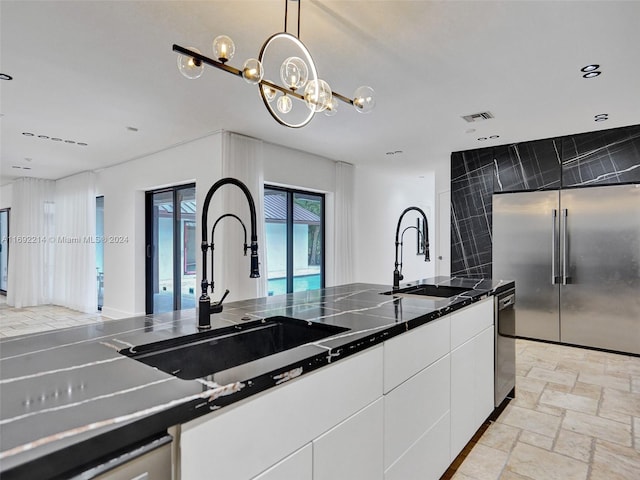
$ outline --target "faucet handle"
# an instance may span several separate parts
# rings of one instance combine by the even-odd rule
[[[229,289],[226,289],[225,292],[221,298],[217,303],[218,305],[222,305],[223,302],[230,292]]]
[[[229,289],[226,289],[225,292],[220,300],[216,302],[211,303],[210,306],[210,314],[213,314],[222,312],[223,308],[222,304],[225,299],[229,293]]]

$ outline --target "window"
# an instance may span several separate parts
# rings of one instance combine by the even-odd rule
[[[146,314],[159,313],[195,307],[196,281],[195,263],[196,255],[195,220],[196,207],[195,200],[195,186],[191,184],[146,192]]]
[[[266,186],[264,196],[266,233],[267,281],[268,296],[293,292],[318,289],[324,287],[324,195],[284,188]]]

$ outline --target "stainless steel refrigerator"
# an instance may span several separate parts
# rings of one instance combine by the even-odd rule
[[[493,277],[499,279],[514,279],[517,293],[517,336],[640,354],[640,185],[617,185],[549,191],[495,194],[493,198]]]

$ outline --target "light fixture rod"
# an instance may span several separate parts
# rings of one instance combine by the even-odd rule
[[[222,63],[176,44],[173,44],[173,51],[174,51],[186,56],[191,57],[211,66],[227,72],[236,76],[242,77],[242,71],[236,68]],[[262,80],[258,83],[262,86],[267,86],[298,99],[304,100],[304,96],[292,90],[273,83],[267,80]],[[344,102],[353,105],[353,100],[338,93],[332,91],[332,95]]]
[[[242,71],[240,70],[217,61],[198,53],[175,44],[173,46],[173,50],[186,56],[191,57],[211,66],[215,67],[237,76],[242,77]]]
[[[288,4],[290,0],[285,0],[285,7],[284,26],[284,30],[282,30],[286,33],[288,32],[287,28],[288,24]],[[297,37],[299,40],[300,36],[300,18],[301,0],[298,0],[297,22]]]

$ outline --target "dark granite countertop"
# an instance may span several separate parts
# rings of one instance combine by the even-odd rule
[[[348,331],[199,379],[183,380],[120,354],[118,350],[197,333],[195,309],[102,322],[97,324],[3,339],[0,343],[0,470],[1,478],[54,478],[75,469],[79,471],[134,445],[147,442],[173,425],[185,422],[348,356],[486,297],[510,289],[514,282],[438,277],[414,283],[469,287],[474,289],[450,299],[417,298],[381,295],[389,286],[357,283],[317,290],[229,303],[222,313],[211,316],[213,329],[274,316],[282,316],[345,327]]]

